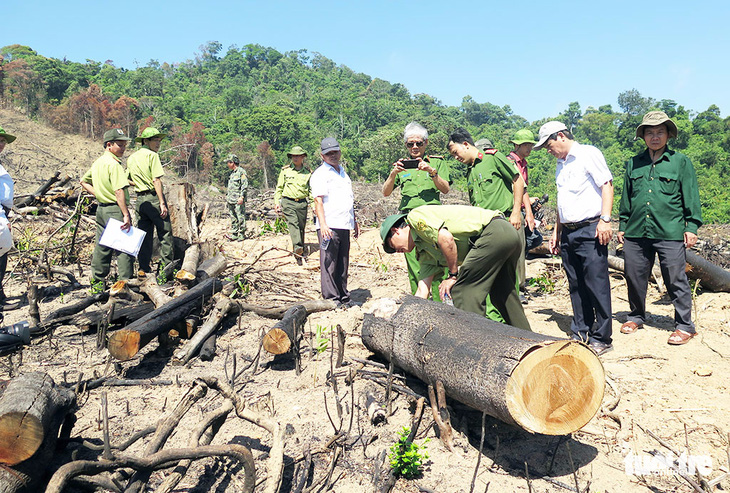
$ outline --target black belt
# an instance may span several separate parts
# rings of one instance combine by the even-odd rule
[[[284,196],[283,198],[297,202],[303,202],[307,200],[306,198],[301,198],[297,199],[297,198],[286,197]]]
[[[146,195],[153,194],[157,193],[153,190],[146,190],[142,191],[137,191],[136,194],[139,195]]]
[[[571,223],[561,223],[562,226],[566,228],[571,230],[575,230],[589,225],[595,223],[599,220],[600,216],[594,217],[583,221]]]
[[[98,205],[102,207],[114,206],[118,206],[119,205],[115,202],[111,203],[99,203]]]

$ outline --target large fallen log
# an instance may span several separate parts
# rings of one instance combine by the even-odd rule
[[[222,274],[228,266],[226,257],[221,253],[216,254],[216,255],[201,262],[197,269],[196,276],[198,282],[212,277],[216,277]]]
[[[156,308],[152,302],[132,303],[117,301],[111,318],[108,322],[113,325],[128,325],[152,312]],[[108,315],[108,306],[104,305],[99,309],[85,312],[71,317],[68,321],[68,325],[74,325],[82,327],[95,327]]]
[[[661,292],[665,292],[662,275],[658,263],[655,263],[649,276],[649,280],[657,284],[657,289]],[[607,260],[610,268],[622,273],[625,273],[625,260],[620,257],[612,255],[608,255]]]
[[[14,207],[23,207],[28,206],[35,202],[39,197],[46,193],[55,182],[59,180],[60,171],[56,171],[56,173],[44,183],[32,194],[28,196],[21,198],[14,203]]]
[[[75,404],[75,393],[62,387],[57,387],[51,377],[43,373],[26,373],[15,378],[9,383],[0,400],[0,462],[4,467],[0,467],[0,492],[29,491],[41,491],[42,487],[39,483],[45,475],[45,471],[54,453],[60,427]]]
[[[222,284],[218,279],[212,278],[206,280],[192,288],[181,296],[173,299],[142,318],[124,328],[111,334],[107,347],[110,354],[118,360],[128,360],[138,353],[140,349],[147,344],[158,335],[172,327],[175,323],[182,320],[191,313],[200,307],[204,301],[208,301],[216,292],[220,291]]]
[[[167,200],[173,235],[174,251],[176,258],[181,258],[188,246],[199,242],[199,231],[197,221],[197,207],[193,198],[195,191],[193,185],[189,183],[179,183],[166,186],[165,195]]]
[[[308,314],[321,311],[335,310],[338,304],[332,300],[306,300],[301,302],[278,307],[268,308],[253,304],[243,302],[239,302],[242,310],[250,311],[266,318],[281,319],[288,310],[299,305],[304,306]]]
[[[603,367],[597,356],[584,344],[514,328],[456,308],[407,295],[396,312],[388,319],[366,314],[362,325],[362,340],[366,347],[430,384],[441,381],[450,397],[510,424],[516,425],[530,432],[552,435],[570,434],[584,426],[598,411],[604,394],[605,378]]]
[[[692,251],[687,249],[686,253],[687,269],[687,275],[692,279],[696,279],[700,281],[702,287],[710,290],[714,292],[730,292],[730,271],[726,270],[715,264],[701,257]]]
[[[230,313],[238,311],[238,305],[223,293],[216,294],[216,302],[207,319],[200,327],[193,337],[185,344],[175,351],[173,358],[174,364],[184,364],[197,354],[203,344],[218,328],[223,319]]]
[[[199,257],[200,255],[200,248],[199,244],[193,244],[185,251],[185,255],[180,270],[176,273],[175,278],[180,281],[184,281],[189,283],[195,280]]]

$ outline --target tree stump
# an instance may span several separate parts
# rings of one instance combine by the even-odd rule
[[[574,432],[586,424],[600,408],[605,386],[605,374],[599,358],[584,344],[527,331],[492,321],[484,317],[445,305],[407,295],[403,297],[401,307],[388,319],[366,314],[362,325],[362,339],[366,347],[430,384],[441,381],[450,397],[512,425],[516,425],[530,432],[551,435],[562,435]]]

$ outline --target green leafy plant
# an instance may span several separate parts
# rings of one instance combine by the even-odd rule
[[[370,261],[373,266],[376,272],[384,273],[388,273],[387,272],[389,268],[388,265],[379,258],[375,258]]]
[[[408,437],[410,433],[410,428],[404,427],[400,433],[398,441],[391,447],[389,456],[390,464],[396,476],[412,479],[421,475],[424,460],[428,458],[428,453],[424,450],[424,446],[429,440],[425,440],[423,445],[419,445],[413,442],[408,442]]]
[[[315,348],[318,353],[322,353],[327,350],[329,343],[329,335],[332,331],[332,327],[323,326],[318,324],[315,330]]]
[[[238,296],[245,297],[250,293],[251,287],[240,273],[226,279],[227,281],[235,283],[235,288],[231,293],[229,297],[232,299]]]
[[[530,278],[528,282],[531,286],[535,286],[542,292],[546,293],[550,293],[554,292],[555,288],[555,281],[545,273],[537,277]]]
[[[96,280],[98,281],[92,281],[90,288],[90,293],[91,295],[98,294],[104,292],[105,288],[104,281],[100,280]]]
[[[260,231],[260,236],[270,232],[278,234],[281,233],[288,233],[288,225],[286,221],[283,217],[277,217],[273,222],[269,221],[265,221],[261,224]]]

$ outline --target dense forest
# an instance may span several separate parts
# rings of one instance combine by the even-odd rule
[[[614,175],[618,203],[626,160],[644,148],[643,142],[634,140],[634,131],[645,111],[661,109],[676,121],[680,136],[669,145],[691,157],[698,173],[705,223],[730,223],[730,117],[722,119],[715,104],[700,112],[688,109],[670,99],[657,100],[630,88],[617,96],[618,112],[610,104],[582,109],[576,101],[562,112],[531,123],[513,112],[509,106],[501,107],[465,96],[460,106],[447,106],[428,94],[411,94],[406,87],[353,71],[319,54],[302,50],[283,53],[260,45],[232,46],[224,53],[220,42],[209,42],[189,61],[173,64],[154,60],[133,70],[115,67],[113,61],[81,63],[44,57],[25,45],[12,45],[0,48],[0,104],[19,110],[58,129],[96,139],[110,126],[120,126],[134,137],[139,127],[153,125],[170,133],[161,150],[164,162],[178,173],[200,182],[223,183],[228,172],[223,162],[229,151],[238,154],[254,186],[272,186],[291,146],[300,144],[310,153],[309,163],[318,164],[318,145],[322,137],[333,136],[339,140],[352,177],[376,182],[384,178],[391,163],[406,153],[401,139],[404,126],[413,119],[425,125],[430,131],[428,154],[445,154],[449,131],[460,125],[468,128],[476,139],[488,136],[501,151],[510,151],[509,137],[517,130],[526,126],[536,133],[542,123],[553,118],[564,121],[580,142],[593,144],[602,150]],[[550,194],[553,199],[555,160],[544,152],[535,152],[530,158],[532,195]],[[464,188],[464,166],[450,158],[457,188]]]

